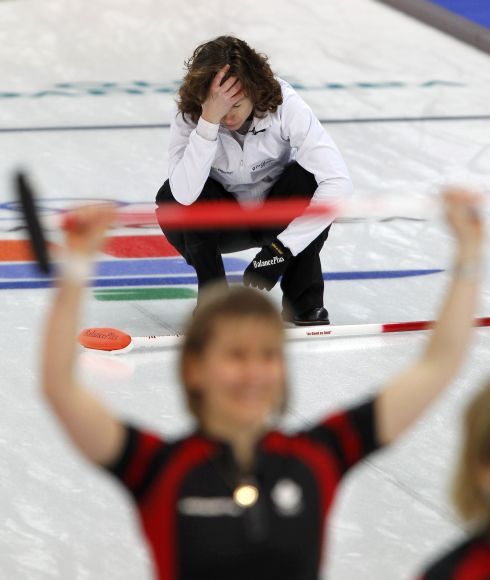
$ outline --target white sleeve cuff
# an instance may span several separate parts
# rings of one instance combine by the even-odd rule
[[[211,123],[207,121],[200,117],[196,127],[196,131],[199,136],[207,140],[212,141],[216,141],[220,125]]]

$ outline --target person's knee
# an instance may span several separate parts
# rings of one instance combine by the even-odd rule
[[[318,186],[314,175],[296,162],[294,162],[286,167],[272,191],[270,196],[271,198],[292,197],[290,196],[311,198]]]
[[[298,196],[311,196],[315,192],[318,187],[318,185],[314,175],[296,162],[294,162],[290,167],[291,172],[289,178],[294,181],[297,187],[298,191]]]
[[[219,201],[233,199],[226,191],[222,185],[212,178],[208,178],[205,183],[203,188],[200,194],[196,200],[196,202],[203,201]],[[176,201],[173,195],[169,179],[167,179],[159,190],[156,196],[156,202],[159,206],[164,203],[174,202]]]
[[[158,191],[156,196],[156,200],[155,200],[158,205],[170,202],[175,201],[171,189],[169,179],[167,179]]]
[[[226,200],[228,201],[234,199],[224,188],[221,184],[212,178],[208,178],[205,183],[202,191],[198,199],[202,201],[222,201]]]

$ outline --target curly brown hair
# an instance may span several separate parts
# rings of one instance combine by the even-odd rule
[[[253,103],[255,116],[262,117],[269,111],[274,113],[282,102],[282,93],[281,88],[268,63],[268,59],[266,55],[258,53],[242,40],[231,36],[222,36],[198,46],[191,57],[185,63],[186,74],[179,90],[178,107],[184,118],[188,117],[196,124],[202,112],[201,104],[206,100],[213,79],[217,72],[227,64],[231,66],[224,80],[230,76],[235,76],[241,83],[245,94]]]

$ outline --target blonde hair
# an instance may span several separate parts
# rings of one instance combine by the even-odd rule
[[[462,451],[452,487],[452,495],[453,501],[459,513],[464,520],[477,522],[486,525],[490,525],[490,504],[477,480],[477,472],[480,467],[490,467],[490,380],[481,391],[473,400],[468,407],[465,415],[464,428],[464,439]]]
[[[278,328],[282,340],[284,333],[283,323],[278,311],[271,301],[262,294],[252,289],[239,286],[228,288],[227,284],[220,283],[212,285],[207,289],[186,329],[185,336],[180,356],[180,373],[188,408],[200,424],[201,419],[202,405],[201,396],[189,379],[188,372],[191,359],[202,355],[211,340],[218,321],[229,319],[236,320],[241,318],[254,317],[269,321]],[[286,405],[286,384],[284,390],[284,396],[280,411],[284,412]]]

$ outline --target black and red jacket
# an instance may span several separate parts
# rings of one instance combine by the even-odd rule
[[[490,530],[484,533],[472,537],[465,541],[432,565],[422,576],[419,580],[490,580]]]
[[[339,482],[347,471],[369,453],[378,448],[375,432],[374,400],[332,416],[312,428],[291,436],[277,431],[269,432],[257,445],[254,477],[259,491],[259,501],[252,508],[241,508],[233,500],[235,464],[230,448],[225,444],[198,433],[174,442],[167,442],[152,434],[127,425],[125,446],[119,459],[109,470],[119,478],[132,495],[137,505],[142,526],[151,550],[157,577],[162,580],[318,580],[324,539],[324,528]]]

